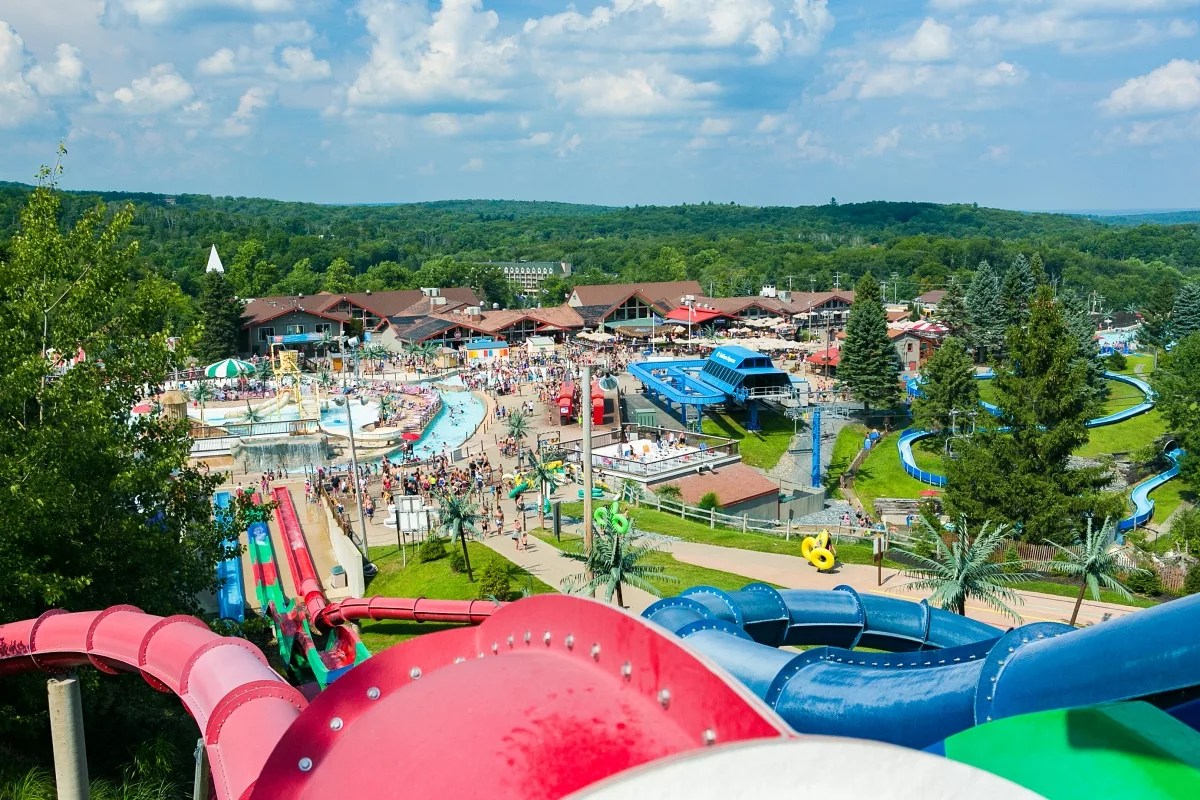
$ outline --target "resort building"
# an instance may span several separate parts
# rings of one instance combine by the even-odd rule
[[[564,261],[525,261],[495,262],[489,261],[481,263],[499,266],[507,279],[528,292],[539,290],[543,281],[549,277],[569,277],[572,273],[572,265]]]
[[[624,327],[647,328],[674,309],[703,295],[700,285],[696,280],[654,283],[589,285],[576,287],[567,301],[567,306],[579,313],[585,327],[615,332]]]

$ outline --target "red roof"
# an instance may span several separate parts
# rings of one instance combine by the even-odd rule
[[[718,318],[728,318],[730,315],[717,310],[703,309],[690,309],[682,306],[674,309],[665,315],[665,319],[687,323],[690,322],[698,324],[704,324]]]
[[[730,464],[712,471],[687,477],[674,482],[679,487],[682,499],[685,503],[696,504],[706,493],[714,492],[722,508],[767,495],[779,494],[779,486],[746,464]]]
[[[840,348],[830,348],[829,350],[825,350],[814,353],[808,357],[808,363],[823,366],[827,365],[834,367],[838,366],[840,359]]]

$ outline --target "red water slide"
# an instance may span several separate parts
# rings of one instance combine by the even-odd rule
[[[203,733],[217,799],[235,800],[249,793],[273,748],[307,704],[302,695],[271,670],[261,652],[243,639],[220,637],[195,618],[187,616],[160,617],[143,613],[133,606],[123,605],[100,611],[72,613],[52,610],[35,619],[0,625],[0,676],[39,669],[52,673],[90,664],[105,673],[138,672],[155,690],[176,693]]]

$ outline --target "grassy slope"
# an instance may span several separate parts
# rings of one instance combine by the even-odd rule
[[[527,573],[482,544],[471,542],[468,549],[476,582],[470,582],[465,574],[451,572],[447,558],[427,563],[416,562],[415,548],[409,548],[407,568],[402,567],[401,553],[394,547],[374,547],[370,549],[371,560],[379,567],[379,573],[368,588],[367,596],[426,597],[441,599],[475,599],[478,595],[478,580],[481,572],[491,561],[503,561],[511,566],[514,577],[512,584],[515,591],[526,589],[532,594],[553,593],[555,589]],[[458,626],[396,621],[363,621],[362,626],[362,639],[369,649],[374,652],[418,635]]]
[[[855,423],[844,426],[839,432],[835,442],[829,467],[827,471],[828,478],[826,485],[833,487],[829,492],[830,497],[838,498],[842,497],[838,484],[840,477],[857,454],[868,432],[865,425]]]
[[[740,451],[744,463],[765,470],[773,468],[787,450],[793,436],[793,422],[780,415],[769,412],[761,412],[758,419],[763,430],[756,432],[747,432],[740,421],[727,414],[714,413],[705,417],[702,422],[702,433],[740,440]]]
[[[898,498],[918,498],[921,491],[932,488],[909,476],[903,469],[896,444],[898,433],[892,433],[880,441],[864,461],[855,478],[855,491],[863,502],[873,511],[873,500],[881,497]],[[940,461],[933,454],[921,453],[919,448],[914,453],[919,463],[926,459],[924,467],[942,472]]]

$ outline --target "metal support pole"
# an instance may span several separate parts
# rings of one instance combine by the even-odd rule
[[[77,677],[73,673],[47,681],[48,700],[57,795],[60,800],[89,800],[90,795],[80,691]]]
[[[197,741],[195,752],[195,768],[193,788],[193,800],[210,800],[210,785],[209,774],[210,770],[208,758],[203,738]]]
[[[358,466],[356,446],[353,430],[353,422],[351,410],[351,401],[349,397],[343,397],[342,401],[346,410],[348,432],[351,448],[352,487],[354,487],[361,530],[361,554],[365,565],[370,564],[367,542],[367,528],[362,499],[364,490],[359,481]]]
[[[593,539],[592,517],[593,511],[592,495],[593,483],[592,447],[592,424],[591,413],[583,414],[583,438],[582,447],[583,469],[583,516],[584,544],[585,552],[590,552]],[[592,370],[591,365],[582,365],[581,382],[590,394],[590,389]]]

